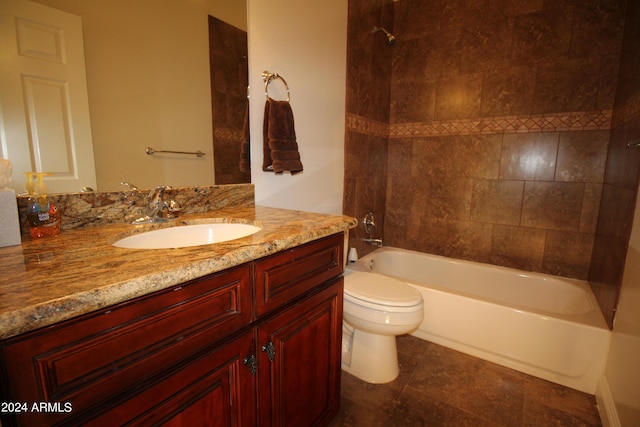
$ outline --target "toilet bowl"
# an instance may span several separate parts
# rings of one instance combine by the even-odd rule
[[[367,272],[346,270],[344,281],[343,335],[342,350],[342,369],[347,372],[366,382],[381,384],[393,381],[399,374],[396,341],[396,336],[411,332],[419,326],[423,319],[423,302],[421,294],[409,285],[391,277]]]

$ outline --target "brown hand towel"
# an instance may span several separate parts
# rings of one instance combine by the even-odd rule
[[[303,167],[301,162],[295,133],[293,113],[290,105],[288,101],[278,101],[268,98],[265,105],[265,112],[263,126],[263,171],[272,171],[276,173],[281,173],[288,171],[293,175],[303,171]]]
[[[250,172],[250,142],[249,119],[249,103],[247,103],[244,120],[243,135],[243,139],[241,145],[241,152],[239,166],[240,171],[245,172]]]

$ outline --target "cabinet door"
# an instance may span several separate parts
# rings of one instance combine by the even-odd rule
[[[338,277],[328,286],[274,317],[267,320],[258,327],[258,355],[259,364],[258,375],[259,425],[284,426],[306,426],[326,424],[339,410],[342,308],[343,277]]]
[[[147,384],[178,369],[189,359],[249,324],[251,315],[251,269],[249,263],[240,267],[217,273],[33,332],[0,343],[0,401],[15,402],[41,402],[71,406],[71,411],[34,411],[16,414],[0,414],[3,424],[12,425],[8,418],[15,418],[16,425],[51,425],[69,418],[79,419],[89,417],[127,401]]]
[[[174,427],[256,426],[256,377],[248,362],[251,355],[255,355],[254,329],[252,328],[237,338],[211,350],[192,362],[184,366],[168,377],[150,387],[114,409],[90,421],[85,425],[108,426],[120,425],[145,427],[160,425]]]

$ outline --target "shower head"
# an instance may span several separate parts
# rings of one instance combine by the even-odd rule
[[[396,42],[397,41],[395,37],[395,36],[385,29],[381,27],[374,26],[372,33],[381,32],[383,32],[387,38],[387,43],[389,46],[393,46]]]

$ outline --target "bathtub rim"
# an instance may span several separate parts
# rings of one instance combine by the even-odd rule
[[[462,297],[480,300],[492,304],[508,307],[516,311],[533,313],[544,318],[550,317],[562,321],[581,324],[585,326],[610,331],[596,298],[588,282],[584,280],[537,272],[531,272],[503,266],[449,257],[389,246],[385,246],[376,249],[360,258],[355,262],[347,264],[347,270],[373,272],[365,265],[376,253],[385,252],[404,252],[437,259],[446,262],[455,262],[466,263],[487,268],[511,272],[515,274],[533,277],[550,278],[568,283],[569,285],[577,287],[584,292],[591,307],[589,312],[582,314],[565,314],[547,311],[514,303],[461,291],[435,284],[418,282],[401,276],[389,275],[391,277],[414,286],[431,288],[438,291],[454,294]]]

